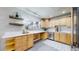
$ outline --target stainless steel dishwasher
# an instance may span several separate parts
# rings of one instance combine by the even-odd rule
[[[49,34],[49,38],[47,39],[54,40],[54,35],[55,29],[53,28],[48,29],[47,31]]]

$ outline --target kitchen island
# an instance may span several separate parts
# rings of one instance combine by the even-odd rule
[[[26,31],[28,32],[23,34],[22,32],[7,32],[3,35],[1,41],[0,39],[1,43],[1,47],[0,45],[1,49],[1,50],[6,51],[22,51],[27,50],[33,47],[35,41],[39,40],[43,40],[48,38],[48,33],[44,31]]]

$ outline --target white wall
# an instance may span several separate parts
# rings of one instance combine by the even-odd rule
[[[2,34],[9,31],[21,31],[22,29],[22,27],[20,26],[16,26],[10,25],[8,24],[10,19],[9,16],[9,14],[13,13],[15,11],[19,11],[17,8],[7,7],[2,8],[4,7],[0,7],[0,35],[4,35]],[[28,14],[27,15],[25,14],[21,11],[20,15],[21,13],[21,15],[24,19],[25,24],[28,24],[30,22],[39,21],[39,19],[35,17]]]

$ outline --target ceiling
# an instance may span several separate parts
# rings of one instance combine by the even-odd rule
[[[65,13],[67,13],[71,12],[71,8],[69,7],[20,7],[17,9],[19,9],[23,11],[27,14],[37,17],[43,18],[52,17],[64,14]]]

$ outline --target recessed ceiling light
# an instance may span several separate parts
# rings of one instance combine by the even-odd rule
[[[67,13],[65,12],[67,11],[62,11],[63,14]]]

